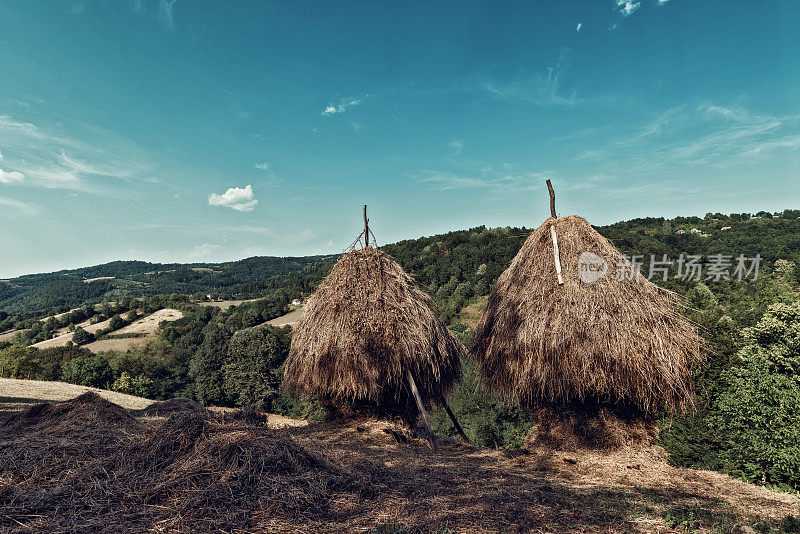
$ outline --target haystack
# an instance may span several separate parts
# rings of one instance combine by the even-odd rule
[[[353,249],[342,257],[310,298],[305,315],[295,326],[285,370],[285,385],[297,392],[316,396],[332,411],[364,411],[379,415],[399,415],[411,424],[415,423],[418,410],[427,428],[424,408],[434,403],[444,403],[460,373],[460,357],[466,353],[463,345],[436,316],[432,300],[390,256],[370,245],[365,206],[365,247]]]
[[[344,254],[310,298],[305,315],[295,326],[285,372],[285,384],[294,391],[318,397],[330,407],[350,407],[388,415],[400,415],[410,421],[416,421],[416,410],[405,372],[410,371],[426,407],[448,395],[460,374],[460,358],[465,352],[461,343],[438,319],[432,307],[432,300],[390,256],[371,246]]]
[[[483,380],[489,387],[522,405],[535,408],[571,407],[581,412],[599,413],[607,407],[636,412],[643,417],[653,416],[662,409],[681,411],[691,406],[693,391],[691,371],[700,358],[701,340],[690,323],[676,311],[677,298],[675,294],[650,282],[631,265],[614,246],[580,216],[550,217],[530,235],[508,268],[498,279],[477,329],[475,353]]]

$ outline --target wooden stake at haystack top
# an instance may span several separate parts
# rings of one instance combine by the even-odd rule
[[[425,410],[435,403],[446,406],[445,399],[460,376],[460,358],[467,353],[462,344],[439,320],[432,308],[432,300],[390,256],[369,245],[369,221],[364,205],[364,248],[352,249],[341,257],[309,299],[305,315],[295,326],[285,370],[285,384],[294,391],[315,396],[333,413],[347,410],[378,415],[399,415],[412,426],[420,416],[432,448],[437,449]]]
[[[549,182],[551,217],[530,234],[507,270],[502,273],[494,287],[477,328],[474,355],[486,386],[521,405],[537,409],[586,410],[624,409],[641,421],[655,416],[662,409],[681,411],[691,407],[693,394],[691,370],[701,360],[701,340],[692,325],[676,311],[677,296],[642,277],[612,244],[579,216],[556,217],[554,192]],[[582,266],[593,276],[580,275]],[[557,276],[553,276],[553,260]]]
[[[563,285],[560,257],[558,246],[557,235],[554,223],[550,225],[550,230],[553,247],[554,261],[559,285]],[[550,203],[551,217],[557,220],[557,216],[555,206],[555,194],[550,180],[548,178],[546,181],[550,198]]]

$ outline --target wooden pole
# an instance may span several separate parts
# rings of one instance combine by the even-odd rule
[[[369,233],[367,213],[367,205],[364,205],[363,208],[364,229],[365,243],[365,247],[369,247]]]
[[[555,194],[550,180],[547,178],[546,183],[548,189],[550,200],[550,205],[551,217],[557,218],[555,206]]]
[[[467,444],[472,445],[450,408],[445,399],[443,395],[441,398],[442,405],[444,406],[446,412],[450,418],[453,423],[456,430],[462,438],[462,442]]]
[[[406,377],[414,397],[426,431],[428,439],[434,452],[438,452],[438,449],[434,435],[428,421],[425,409],[417,388],[411,371],[407,369],[406,372]]]
[[[560,262],[560,257],[555,226],[555,222],[554,220],[550,227],[551,238],[553,245],[554,261],[559,285],[563,285],[563,280]],[[555,206],[555,194],[550,180],[546,179],[546,184],[549,192],[551,217],[557,220],[557,216]]]
[[[553,246],[554,260],[557,274],[558,284],[563,286],[563,281],[560,262],[560,258],[556,232],[555,227],[555,222],[550,227],[551,235]]]

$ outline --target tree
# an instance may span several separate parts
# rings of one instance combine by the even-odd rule
[[[108,327],[109,331],[114,331],[119,329],[126,325],[125,323],[117,313],[111,319]]]
[[[711,423],[724,434],[722,457],[731,471],[752,481],[797,486],[800,481],[800,300],[790,304],[776,304],[771,306],[756,326],[744,330],[745,345],[738,353],[740,364],[722,373],[721,392],[716,401]]]
[[[93,334],[88,332],[81,327],[77,326],[73,335],[72,340],[75,345],[82,345],[94,341],[95,337]]]
[[[99,355],[94,356],[74,358],[63,365],[61,379],[66,382],[93,387],[104,388],[109,386],[113,380],[113,372],[106,358]]]
[[[226,393],[235,404],[242,406],[252,406],[265,411],[271,411],[273,401],[279,396],[282,377],[282,365],[288,355],[289,343],[287,337],[270,325],[241,330],[234,334],[229,343],[227,361],[224,372],[224,380]]]
[[[225,326],[215,322],[211,322],[206,326],[202,343],[190,362],[189,373],[194,382],[194,393],[197,400],[204,404],[226,404],[228,400],[224,386],[224,374],[223,370],[228,349],[228,343],[231,333]]]

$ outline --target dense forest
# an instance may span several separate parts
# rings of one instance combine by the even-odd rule
[[[682,416],[663,414],[660,439],[675,464],[720,470],[755,482],[796,490],[800,478],[800,209],[780,213],[708,214],[704,217],[644,218],[596,228],[629,257],[641,257],[643,274],[683,296],[682,310],[697,326],[706,343],[707,361],[696,371],[696,412]],[[187,396],[207,404],[250,406],[295,417],[319,418],[323,414],[313,400],[299,398],[281,389],[282,367],[290,344],[291,330],[271,327],[263,323],[284,313],[289,299],[309,294],[329,270],[335,258],[252,258],[243,262],[201,266],[159,266],[138,262],[120,262],[70,272],[77,285],[68,307],[117,298],[119,308],[83,310],[108,316],[128,308],[150,310],[169,305],[184,310],[184,318],[162,326],[157,339],[139,348],[95,355],[80,347],[37,350],[20,343],[0,342],[0,371],[1,375],[67,381],[157,398]],[[484,298],[530,232],[527,228],[477,228],[403,241],[382,247],[434,297],[441,317],[469,347],[475,331],[464,309],[480,310]],[[481,447],[518,448],[531,424],[526,413],[483,390],[470,360],[465,362],[463,378],[450,401],[472,441]],[[0,330],[29,327],[54,309],[43,288],[65,274],[42,275],[23,292],[2,293],[5,311],[0,313]],[[202,288],[234,297],[262,299],[222,310],[194,305],[191,296]],[[431,418],[437,433],[453,433],[446,415],[434,412]],[[114,281],[80,282],[82,278],[114,276]],[[650,274],[651,261],[672,261]],[[739,257],[746,261],[747,272],[736,274]],[[48,304],[37,312],[30,311],[37,298]],[[691,257],[697,269],[688,277],[685,268]],[[11,282],[23,288],[26,276]],[[99,283],[96,295],[84,292]]]

